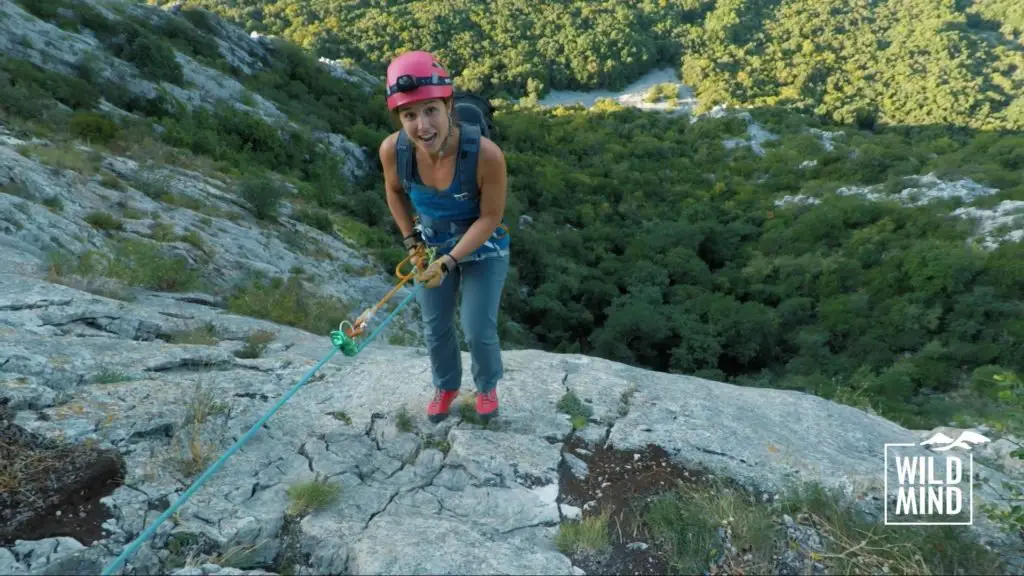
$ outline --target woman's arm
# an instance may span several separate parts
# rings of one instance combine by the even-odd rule
[[[460,261],[485,243],[500,224],[504,214],[507,194],[507,175],[505,159],[502,151],[492,140],[481,137],[477,176],[480,192],[480,216],[466,232],[450,253],[456,260]]]
[[[383,170],[387,203],[394,221],[405,238],[414,232],[414,222],[411,215],[412,210],[397,173],[397,155],[395,145],[398,133],[393,133],[382,142],[379,149],[379,155]]]

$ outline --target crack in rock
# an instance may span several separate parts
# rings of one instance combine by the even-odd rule
[[[191,320],[195,318],[192,314],[186,314],[164,311],[160,310],[156,312],[163,316],[178,319],[187,320]]]
[[[305,442],[299,447],[298,454],[306,458],[308,463],[309,471],[315,473],[313,459],[308,453]]]
[[[387,502],[382,509],[378,511],[371,514],[364,525],[363,530],[368,529],[370,524],[376,517],[385,512],[388,508],[402,492],[401,490],[396,490],[390,497]]]
[[[143,369],[147,372],[165,373],[207,371],[225,371],[232,370],[237,368],[260,371],[264,371],[257,368],[232,362],[229,360],[216,360],[189,358],[175,359],[157,363]]]
[[[512,535],[517,532],[534,528],[549,527],[553,527],[558,526],[559,522],[557,521],[543,521],[534,524],[518,527],[500,531],[499,533],[503,535]],[[559,515],[561,519],[561,513],[559,510]]]
[[[69,298],[67,299],[45,299],[32,302],[17,304],[0,304],[0,311],[20,311],[36,309],[42,309],[57,306],[69,306],[74,300]]]
[[[697,446],[693,447],[699,451],[707,454],[719,456],[740,462],[744,464],[751,465],[745,459],[733,456],[732,455],[717,451]]]
[[[269,401],[269,396],[263,393],[247,392],[243,392],[239,393],[234,394],[235,397],[251,399],[252,400],[259,400],[265,402]]]

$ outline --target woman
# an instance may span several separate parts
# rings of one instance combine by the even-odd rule
[[[462,377],[461,355],[454,326],[455,302],[462,287],[460,317],[472,360],[472,374],[477,389],[476,412],[485,423],[498,413],[497,383],[504,374],[497,330],[497,318],[500,299],[509,264],[509,238],[502,222],[506,200],[507,175],[503,153],[493,141],[480,135],[475,126],[453,122],[453,86],[451,76],[431,54],[421,51],[403,53],[391,62],[386,74],[388,110],[402,127],[382,142],[379,153],[383,167],[388,205],[410,255],[428,247],[436,249],[436,257],[416,278],[424,286],[417,297],[423,312],[435,394],[427,408],[428,419],[436,424],[448,416],[451,403],[458,395]],[[420,224],[414,224],[408,200],[414,208]]]

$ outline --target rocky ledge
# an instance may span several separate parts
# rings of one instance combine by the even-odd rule
[[[868,515],[881,514],[884,443],[920,441],[920,434],[868,413],[799,392],[739,387],[685,376],[657,373],[599,359],[526,350],[505,352],[506,371],[500,389],[503,415],[486,427],[474,423],[470,396],[463,397],[446,423],[429,425],[422,412],[429,395],[429,360],[421,349],[374,343],[354,358],[336,355],[128,559],[122,573],[232,574],[249,573],[520,573],[573,574],[609,570],[655,573],[667,567],[644,534],[615,536],[619,559],[593,559],[558,547],[559,526],[674,483],[693,471],[694,478],[723,478],[766,503],[804,480],[840,489]],[[26,276],[0,275],[0,395],[10,404],[3,423],[5,468],[12,449],[47,464],[22,477],[27,484],[3,487],[4,540],[0,549],[0,573],[96,573],[109,563],[332,348],[328,337],[226,313],[194,299],[141,298],[127,303]],[[1019,543],[976,514],[975,532],[1014,566],[1024,558]],[[212,327],[222,338],[215,344],[171,344],[161,335],[202,326]],[[779,574],[819,565],[789,551],[771,569]],[[997,482],[1021,479],[978,462],[975,475]],[[258,350],[242,354],[248,334],[268,333]],[[788,518],[794,542],[814,542],[795,523]],[[995,502],[995,495],[979,484],[975,500]],[[473,390],[467,368],[463,390]]]

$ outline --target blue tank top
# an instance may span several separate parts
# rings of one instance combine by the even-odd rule
[[[416,212],[419,221],[417,227],[429,247],[435,248],[438,256],[449,253],[480,215],[480,195],[476,180],[476,166],[479,148],[479,129],[474,126],[460,125],[461,133],[454,176],[448,188],[443,191],[423,184],[416,167],[414,149],[403,132],[399,133],[398,144],[399,160],[398,164],[399,174]],[[460,261],[473,261],[491,257],[500,257],[509,254],[510,238],[503,221],[481,246]]]

